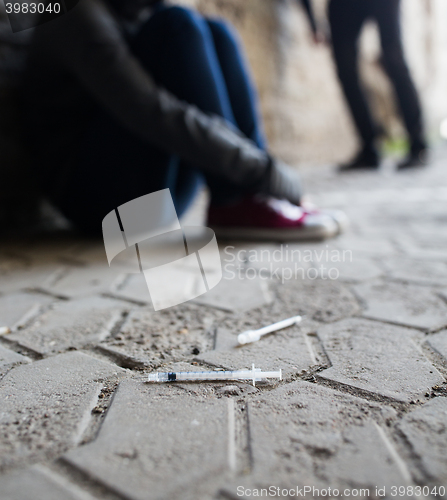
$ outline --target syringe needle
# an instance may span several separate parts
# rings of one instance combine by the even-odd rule
[[[252,330],[246,331],[238,335],[238,344],[242,345],[255,342],[259,340],[263,336],[268,334],[288,327],[301,322],[303,318],[300,316],[295,316],[293,317],[262,328],[257,330]]]

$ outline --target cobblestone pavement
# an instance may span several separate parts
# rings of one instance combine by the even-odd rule
[[[318,492],[301,489],[305,486],[319,489],[322,496],[335,489],[346,498],[396,498],[439,498],[447,484],[447,151],[439,150],[427,170],[396,174],[389,171],[338,176],[328,167],[302,172],[309,190],[320,205],[345,209],[353,222],[347,233],[330,242],[298,244],[221,243],[224,278],[217,288],[193,301],[155,313],[140,275],[127,275],[125,266],[107,268],[102,241],[83,240],[66,233],[34,236],[0,245],[0,496],[2,500],[70,500],[229,499],[254,497],[267,487],[272,496],[298,496],[318,499]],[[226,383],[148,385],[144,375],[153,370],[247,369],[253,363],[264,369],[283,369],[284,381],[266,384]],[[302,323],[242,348],[234,347],[237,333],[298,314],[306,316]],[[203,199],[187,218],[194,222],[200,219]]]

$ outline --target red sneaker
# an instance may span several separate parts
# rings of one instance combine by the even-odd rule
[[[218,237],[228,239],[248,239],[282,241],[323,240],[337,235],[340,227],[330,215],[313,210],[309,211],[304,208],[294,205],[287,201],[257,196],[252,196],[230,205],[222,206],[210,206],[208,210],[208,219],[207,226],[213,229]]]

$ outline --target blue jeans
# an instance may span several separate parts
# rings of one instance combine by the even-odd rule
[[[182,100],[195,105],[203,111],[219,115],[235,126],[262,149],[266,144],[257,107],[257,96],[238,40],[232,29],[223,21],[206,19],[197,12],[177,6],[172,7],[160,6],[138,33],[129,42],[129,46],[142,65],[158,83]],[[63,212],[79,227],[90,232],[97,232],[105,215],[119,205],[143,195],[166,188],[170,188],[179,217],[192,202],[204,178],[210,190],[213,203],[221,204],[243,195],[238,187],[218,176],[204,176],[195,168],[156,146],[144,142],[127,130],[105,112],[99,110],[92,120],[82,142],[74,173],[69,181],[70,191],[60,205]]]

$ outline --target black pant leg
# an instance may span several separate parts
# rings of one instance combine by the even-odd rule
[[[404,120],[412,145],[412,149],[416,152],[425,147],[425,142],[423,136],[423,124],[421,107],[418,94],[409,71],[404,55],[401,32],[400,8],[401,4],[400,0],[371,0],[371,7],[374,11],[374,16],[378,23],[380,32],[383,55],[383,65],[393,84]]]
[[[332,34],[333,52],[339,79],[345,96],[364,147],[373,148],[377,132],[359,76],[358,63],[358,43],[362,27],[368,16],[366,0],[331,0],[329,8],[329,18]]]

